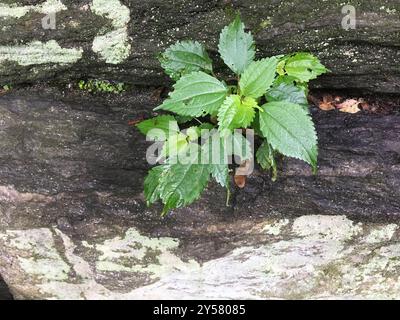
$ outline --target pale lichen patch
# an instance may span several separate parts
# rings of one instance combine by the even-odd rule
[[[106,62],[112,64],[116,64],[120,63],[125,60],[129,56],[131,47],[128,41],[128,35],[125,29],[117,29],[119,30],[112,31],[104,35],[96,37],[93,42],[92,49],[94,52],[99,53]]]
[[[364,239],[365,242],[371,244],[389,241],[392,239],[395,233],[399,228],[399,226],[395,224],[392,224],[384,226],[380,226],[371,230],[370,234],[367,235]]]
[[[70,238],[58,229],[55,229],[55,233],[62,239],[65,251],[64,252],[65,256],[71,265],[78,276],[84,279],[90,279],[94,277],[94,274],[88,262],[83,259],[75,254],[74,251],[76,248],[76,246]]]
[[[113,26],[117,28],[124,28],[129,23],[130,19],[130,12],[129,8],[121,4],[120,0],[94,0],[91,6],[91,10],[98,15],[107,17],[107,18],[112,20]]]
[[[362,232],[362,228],[360,224],[355,225],[354,222],[348,219],[344,216],[321,216],[318,215],[314,216],[304,216],[299,218],[294,221],[292,229],[297,236],[311,238],[316,238],[328,240],[337,240],[344,241],[349,240]]]
[[[12,250],[18,250],[17,256],[20,266],[25,272],[42,280],[67,280],[70,269],[69,265],[63,260],[56,249],[52,234],[49,229],[34,229],[28,230],[8,231],[0,236],[5,246],[6,246]]]
[[[131,228],[126,233],[124,238],[118,237],[110,240],[106,240],[103,244],[96,244],[95,249],[101,253],[96,264],[97,270],[108,272],[118,272],[147,273],[153,278],[157,278],[174,270],[181,270],[195,268],[199,265],[194,261],[184,262],[172,252],[177,248],[180,242],[176,239],[168,238],[150,238],[142,235],[135,229]]]
[[[394,240],[395,225],[365,223],[361,226],[344,217],[305,216],[292,221],[278,220],[274,223],[268,222],[269,227],[283,225],[278,238],[264,237],[267,241],[257,245],[239,247],[219,258],[208,261],[202,264],[183,262],[175,252],[180,244],[177,239],[167,237],[159,238],[144,235],[134,228],[116,232],[119,236],[99,242],[89,237],[75,241],[58,229],[44,229],[9,231],[0,234],[0,243],[7,259],[0,255],[0,271],[8,278],[13,277],[28,298],[83,299],[276,299],[367,299],[400,299],[399,271],[400,267],[400,244]],[[37,262],[44,259],[64,275],[68,275],[68,280],[53,274],[49,277],[42,275],[48,271],[48,265],[36,265],[35,269],[41,267],[41,275],[21,263],[19,256]],[[22,274],[15,273],[8,263],[2,263],[11,256],[22,266]],[[365,241],[374,231],[380,230],[372,243]],[[388,236],[381,236],[384,229],[388,232]],[[68,273],[60,266],[69,267]],[[120,286],[109,285],[117,282]],[[42,293],[37,297],[37,289]],[[146,275],[146,282],[141,280]]]
[[[267,233],[268,235],[277,236],[281,233],[283,228],[287,226],[290,222],[288,219],[284,219],[270,223],[268,223],[264,226],[263,231]]]
[[[35,41],[25,45],[13,46],[0,46],[0,63],[7,61],[15,62],[22,66],[38,65],[43,64],[55,63],[63,65],[77,62],[82,57],[83,49],[66,48],[62,48],[55,40],[51,40],[46,43]]]
[[[11,5],[0,3],[0,17],[20,18],[24,16],[31,11],[43,14],[55,13],[68,9],[60,0],[48,0],[38,5],[21,6],[15,5]]]
[[[20,18],[27,14],[30,11],[31,7],[29,6],[13,6],[1,3],[0,4],[0,17]]]
[[[130,10],[118,0],[94,0],[91,6],[91,10],[96,14],[111,19],[112,24],[115,29],[104,35],[99,35],[93,40],[92,50],[97,53],[109,64],[117,64],[122,62],[129,57],[131,46],[129,43],[128,28],[128,24],[130,20]]]
[[[128,24],[130,20],[130,10],[118,0],[93,0],[90,7],[94,14],[110,19],[114,29],[105,34],[101,33],[93,40],[92,49],[96,54],[97,52],[105,62],[111,64],[119,64],[129,57],[131,46],[129,42],[128,28]],[[61,65],[74,63],[81,59],[83,50],[80,48],[61,48],[56,41],[52,40],[45,43],[37,41],[33,41],[29,44],[16,46],[0,46],[0,63],[7,61],[15,62],[22,66],[36,65],[52,63],[61,64]],[[48,0],[43,3],[38,5],[25,6],[9,5],[0,3],[0,17],[16,18],[20,18],[30,12],[35,12],[45,14],[55,13],[68,9],[60,0]]]

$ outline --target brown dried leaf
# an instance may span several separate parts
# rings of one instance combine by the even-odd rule
[[[141,118],[129,120],[128,123],[129,126],[134,126],[141,122],[145,120],[145,118],[143,117],[139,117]]]
[[[323,96],[323,101],[319,103],[319,108],[324,111],[330,111],[335,109],[333,98],[331,95],[327,95]]]
[[[337,105],[341,112],[349,113],[353,114],[357,113],[361,111],[360,107],[359,107],[361,102],[360,100],[352,99],[348,99],[342,103]]]
[[[234,179],[235,183],[236,186],[242,189],[245,188],[247,180],[247,176],[239,175],[235,175]]]
[[[335,109],[334,105],[331,103],[327,103],[321,102],[319,106],[320,109],[324,111],[330,111]]]

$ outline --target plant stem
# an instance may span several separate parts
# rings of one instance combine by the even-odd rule
[[[226,206],[229,207],[229,205],[231,197],[231,193],[229,185],[228,185],[226,189],[227,189],[227,193]]]
[[[197,118],[194,118],[200,125],[204,124]]]

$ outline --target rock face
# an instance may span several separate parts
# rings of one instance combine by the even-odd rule
[[[179,0],[174,2],[155,0],[140,1],[98,0],[73,1],[69,0],[17,1],[1,0],[0,5],[0,70],[1,84],[34,83],[38,81],[67,81],[89,78],[103,78],[142,85],[165,85],[166,78],[162,74],[156,55],[174,41],[195,38],[205,43],[211,51],[217,66],[217,71],[221,71],[221,61],[217,60],[215,50],[220,30],[234,18],[236,9],[240,10],[247,25],[253,30],[258,44],[260,57],[303,50],[315,53],[333,72],[321,78],[313,86],[343,89],[355,89],[385,93],[395,93],[399,92],[400,74],[398,66],[400,62],[400,3],[395,0],[382,1],[360,0],[355,7],[355,29],[346,30],[341,26],[348,21],[347,10],[343,11],[344,1],[327,1],[323,2],[299,0],[286,1],[258,0]]]
[[[1,277],[0,278],[0,300],[12,300],[12,297],[7,286]]]
[[[44,299],[258,299],[400,299],[399,273],[400,261],[399,224],[357,224],[342,216],[305,216],[292,220],[266,220],[254,226],[247,236],[255,236],[265,243],[255,246],[242,246],[221,257],[200,263],[194,259],[184,259],[179,251],[180,240],[168,237],[152,238],[143,235],[134,227],[115,232],[115,237],[93,240],[83,234],[76,240],[56,227],[21,230],[8,230],[0,234],[1,254],[0,269],[11,285],[14,295],[19,298]]]
[[[400,129],[398,116],[348,115],[318,112],[314,114],[320,137],[320,174],[313,176],[310,169],[298,161],[283,161],[278,183],[271,183],[268,174],[257,171],[249,180],[244,190],[235,190],[231,207],[225,207],[225,195],[216,185],[210,185],[203,198],[189,208],[178,210],[166,219],[159,218],[160,207],[146,208],[142,192],[143,183],[148,167],[145,156],[148,143],[133,129],[128,126],[128,121],[148,114],[150,109],[158,103],[149,89],[107,99],[88,96],[63,95],[53,90],[31,88],[27,91],[16,91],[0,98],[0,272],[15,297],[21,299],[98,299],[245,298],[254,299],[277,298],[400,298],[399,277],[400,253],[398,223],[399,207],[400,151],[398,140]]]

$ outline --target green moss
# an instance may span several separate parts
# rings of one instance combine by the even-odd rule
[[[82,80],[78,82],[78,86],[80,90],[87,91],[93,93],[110,93],[119,94],[125,91],[127,86],[123,83],[115,83],[110,81],[104,80],[95,80],[91,79],[93,80],[87,80],[89,81]]]
[[[327,277],[332,279],[335,278],[335,279],[338,278],[342,277],[343,274],[340,268],[337,263],[338,262],[331,262],[333,263],[329,263],[321,268],[321,271],[324,276],[324,278]]]
[[[271,27],[272,21],[270,17],[267,17],[267,19],[265,19],[260,23],[260,27],[264,29],[269,27],[270,25]]]
[[[254,28],[254,34],[258,34],[261,31],[265,29],[267,29],[272,26],[272,21],[271,17],[267,17],[267,18],[262,20],[256,28]]]
[[[2,87],[2,91],[1,89],[0,91],[7,92],[11,90],[12,90],[13,87],[11,86],[13,85],[7,84],[0,87]]]

